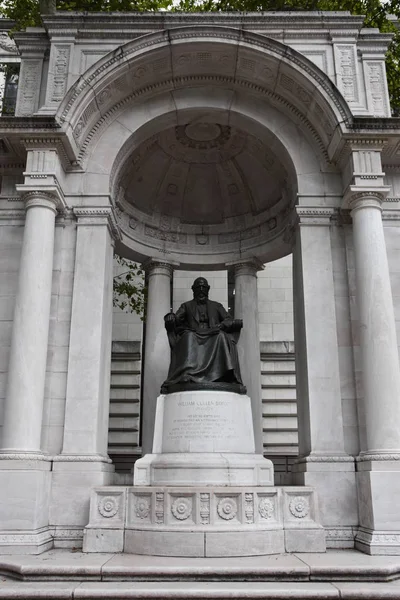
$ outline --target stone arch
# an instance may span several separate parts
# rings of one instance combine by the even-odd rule
[[[138,260],[151,256],[164,256],[167,243],[170,257],[182,263],[182,247],[189,265],[222,266],[232,260],[255,256],[266,262],[290,252],[290,231],[297,194],[325,196],[327,173],[335,175],[335,168],[329,161],[329,145],[350,114],[346,103],[325,75],[307,59],[280,43],[262,36],[227,28],[211,27],[200,30],[185,27],[141,37],[117,49],[96,63],[72,88],[58,111],[58,118],[76,141],[78,157],[85,169],[81,187],[82,193],[109,193],[116,208],[123,252]],[[268,205],[246,212],[242,207],[240,220],[235,212],[229,211],[222,225],[209,218],[207,231],[203,230],[204,221],[189,215],[175,221],[161,209],[159,222],[157,210],[149,216],[124,202],[124,188],[120,183],[131,156],[163,132],[184,126],[200,118],[208,122],[214,120],[218,126],[244,132],[261,143],[281,166],[282,196],[270,199]]]
[[[196,82],[200,85],[210,84],[225,87],[234,85],[247,91],[251,94],[262,94],[268,102],[272,103],[307,130],[329,162],[328,148],[337,128],[342,129],[351,117],[350,109],[338,90],[324,73],[308,59],[286,45],[262,35],[226,27],[213,26],[200,29],[193,27],[179,27],[143,36],[119,47],[95,63],[72,87],[57,111],[57,118],[72,135],[80,161],[84,161],[89,147],[109,121],[128,104],[140,98],[149,98],[159,91],[183,88]]]

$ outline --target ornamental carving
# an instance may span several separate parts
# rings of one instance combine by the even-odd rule
[[[354,49],[353,45],[341,45],[338,48],[339,59],[338,74],[339,83],[342,85],[339,86],[345,99],[349,102],[358,102],[358,95],[355,60]]]
[[[17,106],[18,116],[27,116],[33,114],[37,108],[36,104],[37,100],[40,80],[42,67],[42,60],[25,60],[22,67],[19,88],[19,93],[21,100]]]
[[[272,518],[273,518],[274,512],[274,505],[273,501],[269,498],[262,498],[259,503],[258,508],[259,513],[261,517],[262,518],[268,520]]]
[[[54,64],[53,87],[51,100],[54,102],[60,102],[63,98],[66,91],[68,67],[69,67],[70,51],[70,45],[66,46],[56,46],[56,55]]]
[[[218,514],[222,519],[226,520],[230,520],[234,518],[237,514],[238,510],[237,502],[235,498],[227,497],[222,499],[218,502],[217,509]]]
[[[296,518],[300,519],[305,517],[309,514],[310,508],[309,502],[307,498],[303,497],[295,497],[290,500],[289,505],[289,509],[292,515]]]
[[[253,493],[245,493],[245,513],[246,523],[250,524],[254,522],[254,497]]]
[[[192,513],[192,502],[191,498],[185,497],[179,497],[174,500],[171,507],[171,511],[175,518],[179,520],[186,520]]]
[[[145,519],[149,516],[151,507],[149,499],[144,497],[138,497],[135,504],[135,513],[137,517],[141,519]]]
[[[210,522],[210,494],[208,493],[200,493],[200,513],[201,523],[204,524],[209,524]]]
[[[155,511],[156,523],[160,524],[164,522],[164,493],[162,492],[157,492],[156,495],[155,507]]]
[[[106,518],[110,518],[116,515],[118,511],[118,502],[116,498],[111,496],[103,497],[99,500],[98,505],[98,510],[101,515]]]

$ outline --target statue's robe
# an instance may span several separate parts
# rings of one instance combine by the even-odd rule
[[[168,334],[171,350],[171,361],[167,380],[163,383],[163,388],[176,384],[193,383],[222,382],[242,384],[239,366],[236,344],[239,332],[236,321],[232,321],[231,317],[220,303],[208,300],[203,304],[199,304],[195,299],[182,304],[176,313],[175,327]],[[226,325],[227,331],[219,329],[222,323]]]

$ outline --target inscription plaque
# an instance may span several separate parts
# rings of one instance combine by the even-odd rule
[[[254,452],[254,438],[249,397],[227,392],[197,391],[169,394],[163,398],[162,452],[226,452],[249,453]]]

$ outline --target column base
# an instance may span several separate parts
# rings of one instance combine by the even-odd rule
[[[53,464],[53,471],[50,508],[50,524],[54,528],[55,542],[56,547],[82,547],[82,531],[89,518],[90,493],[92,488],[100,485],[109,485],[113,483],[114,467],[107,457],[94,457],[91,461],[88,456],[65,456],[59,455]]]
[[[360,527],[355,539],[355,548],[360,551],[370,555],[400,555],[400,530],[384,531],[370,530],[363,527]]]
[[[357,478],[360,526],[355,543],[356,548],[370,555],[400,555],[400,513],[398,500],[400,496],[400,461],[372,460],[363,460],[357,463]]]
[[[327,548],[354,548],[354,530],[358,525],[357,491],[354,458],[346,455],[337,457],[333,456],[311,456],[300,458],[292,468],[293,482],[298,485],[311,486],[317,490],[321,523],[327,530]]]
[[[202,487],[115,487],[99,488],[92,491],[89,524],[85,529],[83,552],[125,552],[144,555],[193,557],[223,557],[267,555],[288,552],[326,552],[325,532],[318,521],[318,511],[315,492],[311,488],[243,487],[214,486]]]
[[[28,455],[21,454],[22,458],[9,458],[0,455],[0,553],[17,554],[39,554],[53,547],[53,539],[49,526],[49,501],[51,477],[51,463],[44,459],[37,459],[37,455],[33,455],[30,461]]]
[[[0,554],[23,555],[37,555],[52,549],[54,546],[52,533],[49,527],[45,527],[37,530],[28,530],[0,531]]]

